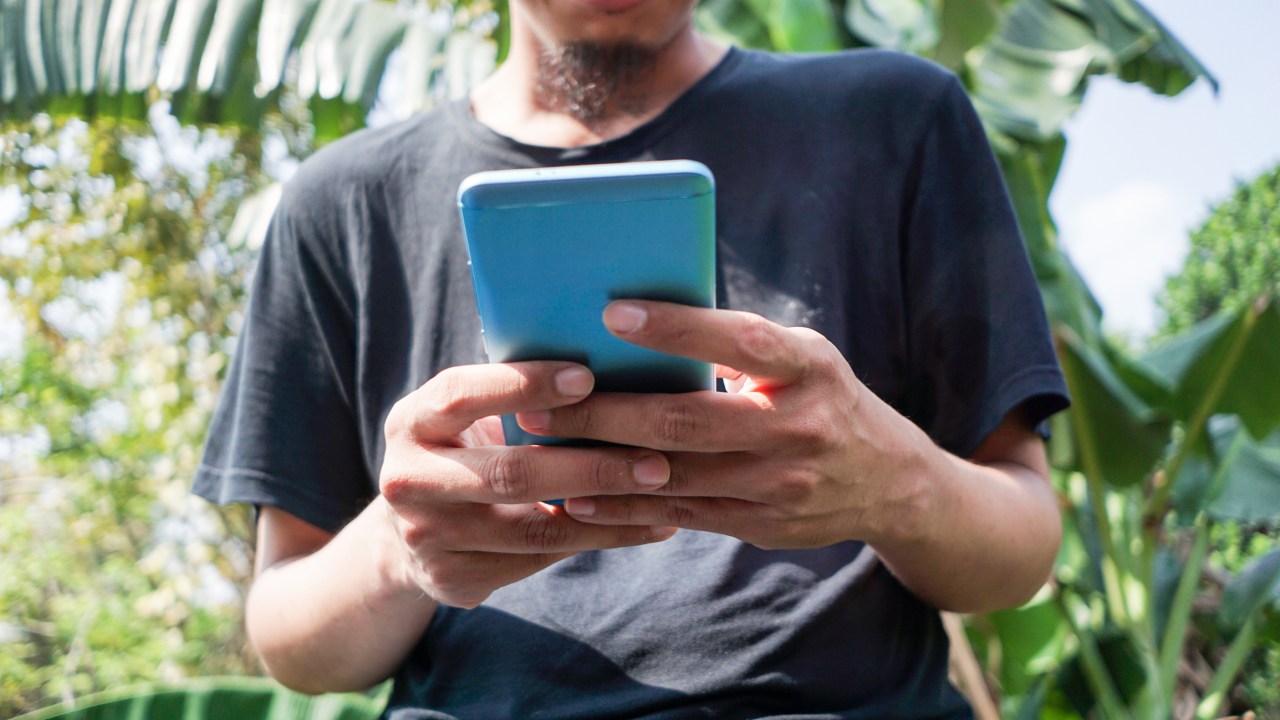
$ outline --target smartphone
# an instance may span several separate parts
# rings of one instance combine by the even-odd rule
[[[715,301],[714,178],[707,167],[691,160],[677,160],[482,172],[467,177],[458,188],[458,201],[488,361],[567,360],[584,364],[595,374],[597,391],[677,393],[715,389],[714,369],[710,364],[645,349],[617,339],[606,330],[601,319],[603,308],[616,298],[651,299],[711,308]],[[502,418],[506,444],[591,444],[575,440],[532,435],[521,429],[511,415]]]

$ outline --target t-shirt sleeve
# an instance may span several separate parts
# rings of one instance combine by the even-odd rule
[[[332,211],[318,195],[297,189],[287,187],[271,223],[254,275],[246,316],[213,418],[193,492],[218,504],[243,503],[279,508],[334,533],[369,503],[373,486],[364,462],[354,407],[354,320],[352,282],[344,276],[341,246],[334,236],[342,224],[329,221]]]
[[[946,87],[933,104],[933,119],[924,133],[914,168],[914,190],[908,206],[903,251],[910,373],[905,410],[943,449],[968,457],[1009,412],[1022,405],[1027,420],[1035,426],[1070,403],[1052,345],[1044,308],[1000,171],[979,120],[959,82],[948,75]]]

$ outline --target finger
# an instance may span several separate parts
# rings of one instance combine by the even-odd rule
[[[756,314],[737,311],[702,308],[652,301],[625,300],[611,303],[604,309],[603,322],[614,335],[628,342],[662,352],[717,364],[750,375],[759,385],[788,386],[803,377],[808,368],[806,349],[797,334]]]
[[[494,589],[517,582],[575,554],[574,552],[559,552],[516,554],[494,552],[463,551],[440,553],[434,556],[427,574],[433,590],[432,597],[445,604],[461,607],[475,607],[485,600]],[[666,540],[676,533],[676,527],[659,528],[642,542],[610,545],[601,543],[599,550]]]
[[[429,541],[434,547],[451,552],[478,552],[527,555],[566,553],[633,546],[666,540],[675,532],[674,528],[664,527],[586,524],[572,518],[561,508],[542,504],[512,505],[477,505],[462,506],[420,526],[420,532],[432,534]]]
[[[589,439],[661,450],[723,452],[762,448],[773,444],[769,431],[777,412],[768,396],[759,393],[731,394],[706,391],[678,394],[628,393],[598,393],[574,405],[543,411],[516,414],[517,420],[523,428],[534,434]]]
[[[437,449],[405,460],[385,462],[381,482],[382,493],[393,506],[441,503],[521,504],[584,495],[604,495],[653,490],[668,481],[669,470],[665,457],[650,450],[638,448],[575,448],[548,446],[521,446]]]
[[[635,493],[679,497],[722,497],[764,503],[776,501],[786,491],[779,483],[771,482],[773,476],[759,454],[750,452],[707,453],[703,452],[665,452],[670,468],[668,482],[654,490]]]
[[[594,385],[594,376],[584,367],[575,363],[548,361],[525,362],[459,366],[448,368],[395,404],[386,421],[386,432],[389,439],[398,433],[406,433],[420,443],[449,443],[479,418],[513,412],[551,408],[575,402],[586,396]]]
[[[730,498],[707,498],[629,495],[568,499],[563,507],[570,516],[585,523],[619,526],[667,526],[712,532],[740,537],[749,537],[767,530],[773,510],[757,503]]]

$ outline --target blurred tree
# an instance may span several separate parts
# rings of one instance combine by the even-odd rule
[[[250,569],[246,512],[214,513],[188,491],[236,324],[253,249],[225,240],[241,198],[272,181],[263,169],[263,138],[271,138],[279,160],[307,140],[277,116],[267,134],[182,127],[158,105],[149,122],[55,122],[45,115],[6,128],[0,138],[0,190],[16,213],[0,231],[0,307],[10,343],[0,357],[0,593],[0,717],[141,679],[173,679],[194,674],[254,672],[254,662],[244,649],[240,596]]]
[[[1215,207],[1203,225],[1192,233],[1190,251],[1182,271],[1168,280],[1158,303],[1168,316],[1162,334],[1172,334],[1181,331],[1221,310],[1232,310],[1280,287],[1280,164],[1251,181],[1240,183],[1232,196]]]

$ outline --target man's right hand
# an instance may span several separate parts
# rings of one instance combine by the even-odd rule
[[[590,393],[594,380],[587,368],[573,363],[547,361],[461,366],[447,369],[395,404],[385,422],[386,453],[380,476],[381,492],[403,551],[400,582],[417,587],[442,604],[471,608],[483,602],[494,590],[519,580],[580,551],[638,545],[671,538],[674,527],[592,525],[576,521],[561,509],[538,501],[549,499],[651,491],[667,482],[670,468],[664,455],[653,450],[620,447],[576,448],[545,446],[503,446],[500,414],[553,409],[578,402]]]

